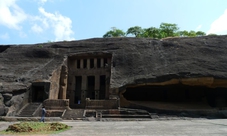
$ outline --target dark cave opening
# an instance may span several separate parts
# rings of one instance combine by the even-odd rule
[[[87,79],[87,98],[94,99],[95,99],[95,76],[88,76]]]
[[[44,86],[33,86],[32,89],[33,90],[32,97],[32,101],[35,102],[42,102],[44,99],[45,94],[44,90]]]
[[[128,100],[128,101],[132,101],[149,102],[147,101],[154,102],[173,103],[177,104],[188,103],[192,103],[195,105],[201,102],[205,103],[211,107],[226,107],[227,105],[227,89],[225,88],[210,88],[202,86],[190,86],[178,84],[179,85],[175,85],[155,86],[149,86],[129,87],[127,88],[125,93],[123,93],[124,98]]]
[[[31,96],[30,94],[32,102],[42,102],[47,99],[48,99],[49,94],[50,84],[49,82],[35,82],[33,83],[32,84],[31,88],[32,92],[31,90]]]

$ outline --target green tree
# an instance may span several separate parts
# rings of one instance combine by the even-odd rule
[[[130,34],[134,35],[136,37],[141,37],[144,32],[144,30],[142,28],[138,26],[133,26],[135,27],[130,27],[127,31],[126,33],[127,35]]]
[[[122,30],[115,28],[117,27],[112,27],[110,31],[106,32],[107,33],[103,35],[104,38],[111,37],[124,37],[125,36],[125,32],[122,31]]]
[[[196,36],[196,32],[192,30],[188,33],[189,38],[190,37],[195,37]]]
[[[162,36],[160,30],[160,29],[153,27],[149,27],[151,28],[144,29],[144,34],[143,32],[142,37],[148,37],[155,38],[159,39],[163,37]]]
[[[179,31],[178,33],[180,37],[187,37],[189,34],[189,32],[185,30],[183,31]]]
[[[161,38],[168,37],[173,37],[178,35],[178,33],[177,33],[179,29],[177,25],[177,24],[163,23],[161,23],[159,28],[161,33],[163,33],[160,35],[164,36]]]
[[[197,31],[196,34],[196,36],[205,36],[206,34],[206,33],[201,31]]]
[[[183,30],[185,31],[179,31],[177,24],[163,23],[161,23],[159,28],[153,27],[151,27],[143,29],[139,26],[130,27],[127,31],[126,33],[121,30],[116,28],[117,27],[112,27],[110,31],[106,32],[107,33],[103,35],[104,39],[106,37],[123,37],[130,34],[135,36],[136,37],[147,37],[159,39],[167,37],[176,37],[174,36],[187,37],[204,36],[207,34],[201,31],[197,31],[197,32],[190,30],[192,31]],[[214,35],[216,34],[212,34],[210,35]]]

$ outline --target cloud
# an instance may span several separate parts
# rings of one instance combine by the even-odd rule
[[[227,22],[227,8],[224,13],[217,19],[212,23],[210,28],[207,33],[208,34],[214,33],[215,34],[227,34],[227,24],[226,26]]]
[[[40,7],[39,10],[42,16],[41,18],[38,18],[43,22],[41,23],[47,27],[51,27],[53,30],[55,36],[55,40],[57,41],[62,40],[74,40],[73,36],[71,36],[75,33],[72,30],[72,23],[71,19],[58,13],[50,13],[46,12],[44,8]]]
[[[6,34],[1,34],[0,37],[1,39],[5,40],[9,39],[9,37],[8,33],[4,33]]]
[[[41,0],[39,1],[43,4],[48,1],[46,0]]]
[[[202,25],[200,25],[196,27],[196,31],[199,31],[202,27]]]
[[[42,7],[38,8],[38,10],[40,14],[36,15],[26,14],[16,3],[17,0],[0,0],[0,25],[2,25],[10,29],[13,29],[18,31],[18,36],[22,38],[26,38],[27,34],[22,30],[22,23],[26,22],[26,24],[32,24],[30,25],[29,26],[31,31],[36,33],[38,34],[46,32],[51,32],[54,34],[55,38],[56,41],[63,40],[74,40],[73,35],[75,34],[72,30],[72,22],[70,18],[66,16],[64,16],[59,13],[52,13],[46,12],[44,8]],[[36,1],[42,5],[53,0],[34,0]],[[8,34],[2,35],[0,33],[0,38],[3,39],[9,38]]]
[[[0,0],[0,24],[1,24],[9,28],[20,30],[23,27],[19,25],[21,24],[19,23],[21,23],[26,20],[27,16],[24,12],[15,2],[17,0]]]
[[[36,33],[42,33],[43,31],[42,27],[37,25],[38,24],[34,24],[31,28],[32,31]]]
[[[47,1],[53,1],[51,0],[32,0],[35,2],[40,5],[44,5]]]

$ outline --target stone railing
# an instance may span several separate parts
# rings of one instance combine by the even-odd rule
[[[69,99],[48,99],[43,102],[43,107],[44,105],[46,109],[49,110],[62,110],[69,109]]]
[[[85,108],[88,109],[118,109],[119,105],[119,100],[116,99],[112,100],[90,100],[88,97],[86,100],[86,104]]]

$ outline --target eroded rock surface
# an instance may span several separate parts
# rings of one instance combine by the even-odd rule
[[[60,77],[56,76],[61,74],[60,68],[64,65],[66,57],[74,54],[87,53],[95,53],[106,52],[112,54],[110,87],[112,91],[109,93],[115,95],[119,92],[113,89],[122,89],[123,88],[129,85],[148,84],[166,82],[175,79],[179,79],[205,77],[210,77],[214,79],[219,79],[215,82],[209,83],[210,87],[215,86],[227,87],[226,83],[227,75],[227,36],[204,36],[206,37],[184,38],[170,38],[161,40],[157,40],[146,38],[101,38],[67,42],[45,43],[30,45],[14,45],[0,46],[0,108],[3,109],[8,110],[8,115],[14,115],[21,107],[25,100],[23,97],[28,97],[32,81],[33,82],[45,80],[55,84],[59,84]],[[65,83],[66,79],[61,79],[61,89],[63,93],[65,90]],[[1,116],[5,113],[0,112]],[[65,97],[64,93],[61,97]]]

